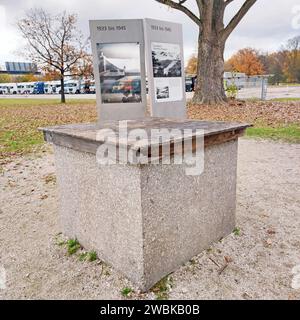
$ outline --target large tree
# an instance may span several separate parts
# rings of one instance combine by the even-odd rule
[[[82,40],[82,36],[76,27],[77,20],[75,15],[64,12],[58,15],[51,15],[42,9],[32,9],[27,12],[25,17],[17,23],[18,27],[28,44],[28,51],[27,51],[29,58],[38,63],[43,68],[49,70],[54,70],[58,72],[60,76],[61,86],[61,102],[65,103],[64,79],[67,74],[71,72],[74,67],[86,56],[85,49]]]
[[[285,71],[284,67],[286,66],[287,56],[288,58],[288,52],[285,50],[280,50],[282,51],[275,52],[267,55],[267,59],[266,57],[267,62],[265,66],[266,73],[270,75],[269,81],[271,84],[275,84],[277,85],[282,82],[286,82],[287,76],[284,72]]]
[[[259,55],[258,51],[252,48],[243,48],[245,49],[241,49],[235,54],[226,62],[227,68],[229,68],[229,71],[239,72],[244,73],[249,76],[254,75],[260,75],[264,74],[264,66]]]
[[[300,82],[300,36],[296,36],[295,38],[289,39],[286,48],[287,52],[286,59],[284,67],[284,71],[286,75],[289,82]]]
[[[188,0],[154,0],[160,3],[167,5],[184,13],[196,24],[199,30],[198,47],[198,58],[197,83],[193,100],[194,103],[201,103],[208,104],[221,103],[226,101],[226,97],[223,84],[224,62],[224,51],[226,40],[256,1],[257,0],[246,0],[226,26],[224,23],[224,15],[226,7],[235,0],[195,0],[198,9],[195,13],[186,6]]]

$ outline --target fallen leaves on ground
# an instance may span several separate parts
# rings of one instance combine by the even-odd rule
[[[40,104],[36,102],[30,104],[30,101],[22,102],[9,102],[0,104],[0,164],[10,160],[7,159],[28,152],[34,152],[42,146],[43,142],[43,134],[37,130],[40,127],[62,124],[74,123],[95,122],[97,119],[96,106],[95,102],[75,102],[64,104],[56,104],[50,101],[49,102],[42,101]],[[208,105],[188,105],[188,117],[194,119],[246,122],[251,123],[257,126],[261,125],[266,126],[275,127],[279,125],[294,124],[300,124],[300,101],[281,102],[267,101],[262,102],[250,101],[231,101],[230,103],[210,106]]]
[[[197,119],[223,121],[228,121],[247,122],[256,125],[261,125],[275,127],[279,125],[292,124],[300,124],[300,101],[285,102],[265,101],[233,101],[227,104],[211,105],[196,105],[188,104],[188,118]]]

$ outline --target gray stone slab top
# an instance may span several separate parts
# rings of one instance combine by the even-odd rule
[[[124,128],[125,122],[110,120],[97,123],[72,124],[41,128],[40,129],[44,134],[44,138],[47,142],[81,151],[95,154],[98,148],[105,140],[109,143],[115,144],[120,148],[127,148],[143,150],[149,147],[148,139],[141,140],[119,139],[119,129],[120,123]],[[195,130],[203,130],[204,134],[204,140],[205,146],[209,145],[222,143],[237,138],[243,134],[246,128],[251,126],[250,124],[230,122],[191,120],[182,120],[163,118],[151,117],[133,120],[126,120],[127,128],[128,132],[135,129],[142,129],[146,131],[149,138],[152,129],[177,129],[178,134],[171,135],[173,138],[159,143],[170,143],[171,139],[173,143],[182,143],[182,131],[186,129],[191,129],[191,134],[185,135],[185,139],[195,139],[199,134]]]

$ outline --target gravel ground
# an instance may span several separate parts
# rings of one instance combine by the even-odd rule
[[[300,263],[300,145],[241,139],[239,149],[237,214],[237,224],[240,229],[214,245],[208,250],[195,257],[168,277],[164,283],[163,295],[171,299],[300,299],[300,290],[293,289],[291,285],[293,277],[292,268]],[[78,255],[68,256],[64,246],[58,245],[62,238],[57,223],[57,203],[55,176],[55,169],[51,152],[47,152],[40,156],[29,156],[15,159],[15,161],[4,165],[0,178],[0,277],[6,273],[6,288],[2,290],[0,282],[0,299],[124,299],[120,291],[126,287],[135,288],[130,282],[115,270],[100,261],[88,262],[79,261]],[[159,295],[156,290],[143,294],[136,290],[126,299],[155,299]]]

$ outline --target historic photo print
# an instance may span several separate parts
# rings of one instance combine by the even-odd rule
[[[157,99],[165,99],[169,98],[169,87],[167,86],[163,86],[165,87],[156,87],[156,93]]]
[[[154,77],[182,77],[181,64],[181,58],[180,46],[177,44],[164,43],[160,43],[152,42],[152,55],[153,71]]]
[[[99,68],[101,91],[101,95],[102,103],[141,103],[141,81],[140,58],[140,47],[139,43],[98,43],[97,46],[98,63]]]
[[[153,72],[155,92],[155,102],[167,102],[180,101],[183,99],[182,88],[182,71],[181,50],[179,44],[163,43],[154,42],[151,44],[152,58]]]

